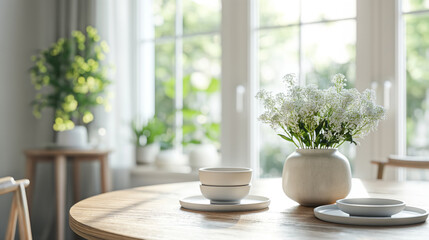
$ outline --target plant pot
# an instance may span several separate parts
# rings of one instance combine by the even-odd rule
[[[193,170],[194,169],[198,169],[202,167],[215,167],[219,165],[220,159],[220,158],[215,146],[211,144],[201,144],[193,146],[189,154],[189,163]]]
[[[284,164],[282,179],[283,189],[286,195],[293,200],[304,206],[316,206],[334,203],[336,200],[344,198],[349,194],[351,187],[351,172],[349,163],[346,157],[340,153],[337,149],[297,149],[295,152],[288,156]]]
[[[160,151],[156,157],[155,165],[160,169],[167,170],[175,171],[179,171],[179,172],[184,169],[189,169],[189,166],[187,166],[188,162],[188,160],[184,154],[183,154],[179,151],[175,149],[170,149],[166,150]]]
[[[73,129],[64,131],[57,132],[57,135],[56,144],[61,147],[72,148],[87,148],[89,147],[88,142],[88,135],[87,128],[84,126],[75,126]]]
[[[160,151],[160,145],[157,143],[151,143],[153,144],[148,144],[150,145],[136,147],[136,160],[137,164],[150,164],[154,162],[156,158],[156,157]]]

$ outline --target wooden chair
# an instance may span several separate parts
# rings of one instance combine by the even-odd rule
[[[5,240],[13,240],[15,237],[15,232],[17,220],[19,220],[19,233],[20,239],[31,240],[32,238],[31,228],[26,196],[25,189],[30,183],[30,181],[26,179],[16,181],[11,177],[0,178],[0,195],[5,194],[10,192],[14,192],[9,219]]]
[[[381,179],[383,178],[384,168],[386,166],[391,166],[408,168],[412,168],[429,169],[429,158],[420,157],[414,156],[402,156],[392,155],[390,156],[389,156],[387,161],[371,161],[371,163],[376,164],[378,165],[377,178],[377,179]]]

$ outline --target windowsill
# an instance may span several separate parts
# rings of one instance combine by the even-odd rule
[[[165,168],[158,168],[154,165],[140,165],[130,169],[130,183],[131,187],[147,186],[148,185],[162,184],[179,182],[198,181],[198,172],[192,171],[190,167],[184,166],[173,167]]]

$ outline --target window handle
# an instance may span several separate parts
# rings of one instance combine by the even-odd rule
[[[236,88],[236,112],[239,113],[243,112],[244,108],[244,98],[245,90],[246,90],[244,86],[242,85],[238,85]]]

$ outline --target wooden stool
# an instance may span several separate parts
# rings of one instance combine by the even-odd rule
[[[32,238],[31,228],[26,195],[25,191],[25,187],[29,185],[30,181],[26,179],[16,181],[11,177],[7,177],[3,178],[0,178],[0,194],[6,194],[4,193],[14,192],[10,213],[8,227],[6,233],[5,240],[13,240],[15,237],[15,231],[16,227],[17,219],[19,219],[19,233],[20,239],[31,240]]]
[[[429,159],[427,158],[420,157],[414,156],[400,156],[393,155],[389,156],[387,161],[371,161],[371,163],[376,164],[378,165],[377,178],[378,179],[383,179],[384,167],[387,166],[403,167],[408,168],[414,168],[429,169]]]
[[[73,161],[73,176],[74,182],[73,186],[74,194],[74,202],[79,201],[80,192],[79,183],[79,167],[81,161],[100,161],[101,181],[101,189],[102,193],[110,191],[110,174],[108,164],[108,155],[111,150],[77,150],[63,149],[59,150],[37,149],[35,150],[26,150],[25,153],[27,160],[26,166],[27,170],[27,177],[33,184],[28,189],[28,201],[31,210],[32,193],[34,184],[36,165],[37,162],[42,161],[53,161],[55,166],[55,171],[57,215],[57,235],[56,239],[60,240],[64,239],[65,212],[66,194],[66,160],[70,160]]]

